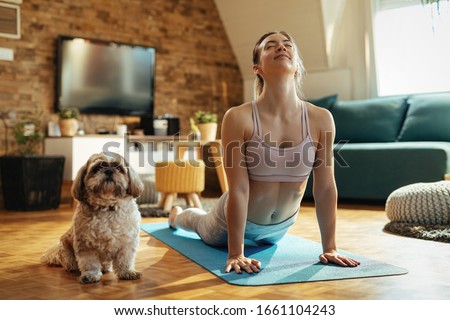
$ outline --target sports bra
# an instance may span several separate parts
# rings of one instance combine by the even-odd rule
[[[311,137],[308,117],[306,105],[302,101],[302,116],[303,130],[302,134],[303,140],[300,144],[292,147],[282,148],[270,146],[262,139],[262,130],[256,101],[252,101],[253,122],[254,128],[252,138],[246,142],[245,155],[249,179],[257,181],[282,182],[303,182],[308,178],[312,170],[315,159],[316,148]]]

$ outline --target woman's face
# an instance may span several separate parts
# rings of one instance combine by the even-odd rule
[[[293,74],[297,71],[297,55],[294,44],[285,36],[282,34],[272,34],[263,40],[259,47],[259,63],[253,67],[255,71],[262,76],[263,74],[271,71],[272,70],[284,70]]]

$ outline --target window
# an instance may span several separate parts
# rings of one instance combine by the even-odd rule
[[[374,35],[374,43],[377,74],[378,96],[450,91],[450,5],[448,0],[441,0],[439,6],[439,12],[436,4],[423,6],[421,0],[375,0]]]
[[[20,7],[17,5],[13,5],[4,3],[0,3],[0,37],[5,37],[9,38],[20,39]]]

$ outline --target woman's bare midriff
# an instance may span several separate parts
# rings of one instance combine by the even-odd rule
[[[250,190],[248,212],[247,220],[257,224],[264,225],[276,224],[284,221],[290,217],[298,211],[306,186],[307,181],[301,182],[266,182],[250,180]]]

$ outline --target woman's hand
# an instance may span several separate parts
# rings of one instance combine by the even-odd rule
[[[238,255],[236,256],[232,256],[227,259],[225,272],[229,272],[233,269],[234,269],[236,273],[240,274],[243,270],[250,274],[253,273],[257,273],[260,271],[261,265],[260,261],[253,259],[247,258],[243,255]]]
[[[336,251],[332,250],[332,251],[321,254],[319,258],[322,263],[327,264],[329,263],[327,262],[331,262],[344,267],[355,267],[357,266],[361,263],[351,258],[349,258],[336,252]]]

